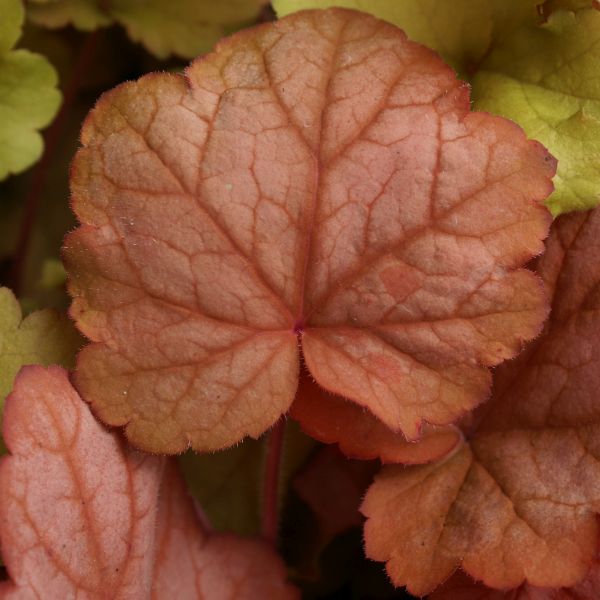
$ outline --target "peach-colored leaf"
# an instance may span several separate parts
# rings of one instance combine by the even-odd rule
[[[413,594],[426,594],[447,578],[460,565],[470,575],[490,587],[501,589],[517,587],[524,582],[541,587],[572,587],[585,577],[595,555],[598,537],[597,513],[600,509],[600,406],[597,399],[600,383],[600,209],[590,213],[574,213],[557,221],[538,269],[553,297],[551,316],[543,335],[516,360],[498,368],[492,400],[483,409],[478,423],[466,433],[470,441],[452,455],[435,464],[405,469],[385,467],[367,494],[362,509],[368,520],[365,527],[366,551],[371,558],[387,561],[388,571],[396,585],[406,585]]]
[[[125,426],[128,439],[143,449],[174,453],[191,446],[199,450],[219,449],[263,432],[292,405],[298,382],[300,344],[306,365],[319,385],[364,407],[388,427],[415,440],[423,422],[445,426],[485,398],[490,386],[489,367],[517,354],[523,342],[536,335],[546,314],[546,302],[536,276],[520,267],[540,251],[551,219],[541,203],[551,191],[555,160],[511,122],[483,113],[469,113],[469,90],[433,52],[410,41],[394,26],[357,12],[333,9],[298,13],[236,35],[218,45],[215,53],[193,63],[183,75],[154,74],[106,93],[85,123],[72,177],[73,206],[82,226],[65,240],[65,256],[73,299],[72,314],[91,343],[80,355],[74,383],[102,421]]]
[[[420,464],[436,460],[446,455],[462,441],[462,432],[452,425],[441,428],[426,425],[421,432],[421,439],[417,442],[408,442],[401,433],[393,431],[368,411],[354,403],[336,395],[329,394],[304,373],[300,380],[298,392],[290,410],[290,415],[299,422],[307,434],[324,443],[338,443],[341,451],[350,458],[365,459],[373,459],[378,458],[384,463]]]
[[[152,592],[152,600],[176,599],[181,600],[253,600],[257,599],[292,600],[299,598],[297,589],[286,582],[285,566],[266,543],[258,540],[244,538],[230,534],[206,534],[198,521],[191,499],[174,464],[170,463],[167,467],[161,491],[159,514],[157,525],[157,554]]]
[[[151,550],[154,545],[154,527],[163,460],[126,449],[115,435],[105,430],[94,418],[69,383],[66,371],[58,367],[30,366],[22,369],[16,379],[14,390],[6,401],[3,428],[5,442],[12,455],[2,459],[0,470],[0,537],[3,559],[13,582],[4,584],[0,596],[4,598],[96,598],[135,599],[147,597],[150,589],[152,570]]]
[[[174,463],[168,463],[163,475],[164,459],[141,454],[124,446],[117,434],[108,431],[93,418],[88,407],[69,384],[66,371],[59,367],[23,367],[6,404],[4,419],[4,436],[11,455],[0,462],[0,538],[3,557],[12,581],[3,583],[0,589],[0,598],[78,598],[212,600],[271,598],[278,600],[297,599],[297,589],[286,583],[285,565],[264,542],[224,534],[216,535],[203,530]]]

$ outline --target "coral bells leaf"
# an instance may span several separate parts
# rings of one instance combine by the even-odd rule
[[[426,426],[421,430],[421,439],[417,442],[408,442],[403,435],[390,429],[364,408],[339,396],[329,394],[308,377],[302,376],[300,382],[296,398],[290,410],[290,416],[297,420],[307,434],[324,443],[338,443],[341,451],[350,458],[363,459],[373,459],[378,458],[385,463],[419,464],[438,459],[446,455],[462,441],[461,430],[451,425],[441,428]]]
[[[600,347],[600,208],[591,213],[577,213],[558,219],[538,269],[552,295],[552,313],[543,335],[515,361],[498,368],[493,397],[466,433],[470,441],[444,460],[427,466],[407,468],[385,467],[367,494],[362,509],[368,520],[365,527],[366,551],[371,558],[387,561],[388,572],[397,585],[406,585],[411,592],[420,596],[432,590],[460,565],[468,574],[492,588],[515,588],[524,582],[541,587],[572,587],[584,578],[596,553],[598,534],[597,513],[600,509],[600,408],[598,403]]]
[[[285,582],[285,566],[263,542],[226,535],[211,535],[203,529],[197,519],[194,507],[172,462],[163,469],[164,459],[141,454],[125,446],[116,434],[106,430],[94,419],[86,405],[71,386],[63,368],[33,366],[22,369],[6,404],[4,423],[5,440],[12,455],[2,460],[0,468],[0,535],[3,557],[12,581],[3,583],[0,592],[1,598],[61,598],[84,597],[125,599],[268,598],[284,600],[297,598],[297,590]]]
[[[291,407],[298,383],[300,351],[317,384],[366,408],[387,427],[415,440],[423,423],[446,425],[482,401],[490,388],[489,368],[516,354],[540,330],[547,303],[537,277],[520,266],[541,251],[551,217],[542,203],[552,189],[555,160],[512,122],[483,113],[470,113],[468,89],[433,52],[411,41],[396,27],[361,13],[336,9],[305,12],[238,34],[219,44],[215,53],[190,65],[185,76],[154,74],[106,93],[85,122],[72,176],[73,207],[82,225],[64,243],[73,299],[72,314],[91,343],[80,355],[74,383],[102,420],[125,427],[131,443],[148,450],[172,453],[185,449],[212,450],[232,445],[247,435],[258,436]]]

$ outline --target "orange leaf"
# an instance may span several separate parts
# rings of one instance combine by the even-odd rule
[[[273,598],[279,600],[297,598],[297,591],[285,582],[284,564],[263,542],[238,538],[232,535],[210,535],[201,528],[190,500],[173,464],[168,463],[162,479],[164,459],[141,454],[123,446],[118,436],[104,429],[96,420],[68,382],[67,373],[59,367],[46,368],[35,366],[22,369],[16,380],[14,390],[7,400],[4,417],[4,437],[12,455],[3,459],[0,465],[0,536],[3,557],[12,581],[3,583],[0,592],[1,598],[60,598],[83,597],[122,599],[204,598],[235,599]]]
[[[594,557],[598,538],[596,514],[600,509],[600,408],[597,401],[600,373],[600,210],[559,218],[538,269],[553,296],[551,317],[543,334],[519,359],[498,369],[493,397],[480,416],[479,424],[466,433],[469,443],[439,463],[407,469],[385,467],[367,494],[362,509],[368,520],[365,527],[366,551],[371,558],[387,561],[388,571],[396,585],[405,585],[416,595],[428,593],[459,567],[491,588],[513,588],[525,582],[540,587],[573,587],[585,576]]]
[[[289,414],[300,423],[304,432],[323,443],[338,443],[341,451],[350,458],[363,459],[368,460],[378,458],[384,463],[420,464],[439,459],[447,454],[461,442],[462,434],[457,427],[449,426],[441,428],[426,425],[421,432],[422,438],[417,442],[408,442],[403,435],[390,429],[367,410],[339,396],[329,394],[303,373],[296,397]]]
[[[489,367],[517,354],[523,341],[536,336],[546,315],[546,301],[536,277],[520,266],[541,251],[551,218],[542,203],[552,189],[555,160],[512,122],[483,113],[469,113],[469,90],[432,51],[409,41],[396,27],[355,11],[305,11],[236,35],[219,44],[215,53],[192,63],[185,76],[154,74],[106,93],[85,122],[72,176],[73,206],[82,226],[65,240],[65,256],[73,299],[72,314],[91,343],[80,355],[74,383],[104,422],[124,426],[131,443],[148,450],[175,454],[185,449],[212,450],[232,445],[247,435],[257,437],[290,408],[297,388],[300,345],[306,365],[319,385],[364,407],[389,428],[415,440],[424,421],[441,426],[450,423],[487,397],[490,385]]]

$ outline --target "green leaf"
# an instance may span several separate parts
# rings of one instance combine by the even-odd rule
[[[0,288],[0,412],[4,405],[4,400],[12,388],[14,378],[22,366],[30,364],[39,364],[44,365],[57,364],[67,367],[73,367],[76,352],[81,345],[81,338],[72,324],[65,315],[50,309],[45,309],[32,313],[23,319],[20,305],[11,291],[6,288]]]
[[[510,118],[523,127],[528,136],[542,142],[559,161],[554,193],[547,203],[554,214],[597,206],[600,201],[600,15],[597,2],[590,0],[547,0],[538,14],[539,0],[461,0],[450,2],[435,0],[274,0],[274,6],[279,16],[305,8],[324,8],[334,5],[363,10],[391,22],[404,29],[409,37],[436,50],[466,78],[471,80],[474,107]]]
[[[556,190],[547,202],[554,215],[567,211],[595,207],[600,201],[600,12],[592,8],[575,12],[559,11],[550,16],[548,22],[539,27],[525,27],[515,32],[492,52],[472,81],[475,108],[503,115],[518,122],[529,136],[542,142],[559,160],[557,174],[554,182]]]
[[[20,36],[22,23],[24,18],[24,10],[20,0],[0,0],[0,54],[4,54],[12,48]]]
[[[57,88],[57,76],[55,70],[44,57],[25,50],[11,50],[20,36],[23,19],[23,10],[20,0],[0,0],[0,181],[10,174],[21,172],[32,164],[40,157],[43,147],[43,142],[38,130],[46,126],[55,115],[60,103],[60,94]]]
[[[221,37],[252,22],[257,16],[266,0],[229,0],[222,2],[211,0],[148,0],[144,2],[137,0],[113,0],[108,3],[97,0],[59,0],[52,2],[42,2],[38,0],[28,6],[28,17],[37,24],[52,27],[61,27],[70,23],[81,29],[90,30],[115,22],[125,27],[130,38],[141,43],[158,58],[165,58],[171,54],[192,58],[210,50]]]
[[[84,31],[92,31],[100,27],[109,26],[112,22],[112,18],[102,10],[99,1],[89,0],[58,0],[54,1],[34,0],[27,5],[27,17],[36,24],[51,28],[59,28],[71,24]]]

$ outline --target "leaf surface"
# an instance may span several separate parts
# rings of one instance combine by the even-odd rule
[[[257,437],[289,409],[297,389],[300,348],[310,373],[321,386],[368,409],[389,428],[416,439],[424,422],[447,425],[487,397],[490,383],[489,368],[516,354],[524,341],[536,335],[546,314],[546,301],[536,276],[519,267],[542,250],[551,217],[541,203],[551,190],[555,160],[510,121],[469,110],[468,90],[431,51],[409,41],[397,28],[357,12],[334,10],[303,13],[232,36],[206,58],[192,63],[185,76],[154,74],[106,93],[86,121],[72,176],[73,207],[83,226],[66,238],[64,252],[73,300],[72,313],[83,333],[94,342],[80,353],[75,384],[104,422],[125,426],[129,440],[143,449],[171,453],[185,449],[212,450],[230,446],[247,435]]]
[[[3,557],[12,581],[4,584],[1,596],[5,598],[70,598],[77,597],[144,598],[150,590],[152,567],[151,549],[154,545],[154,524],[163,463],[161,459],[142,455],[124,447],[115,435],[107,431],[98,423],[70,385],[65,371],[58,367],[30,366],[22,370],[6,403],[3,427],[5,440],[11,454],[0,462],[0,536]]]
[[[299,422],[306,433],[325,444],[338,443],[341,451],[350,458],[368,460],[378,458],[384,463],[421,464],[441,458],[447,454],[462,441],[462,434],[458,428],[451,426],[440,428],[425,426],[421,432],[421,439],[417,442],[408,442],[403,435],[390,429],[364,408],[339,396],[329,394],[308,376],[302,376],[296,397],[290,411],[290,416]]]
[[[228,534],[207,535],[200,526],[194,508],[182,480],[172,462],[167,468],[163,482],[157,526],[157,554],[152,591],[152,599],[157,600],[168,598],[186,599],[253,600],[260,598],[279,600],[295,600],[299,598],[297,590],[286,582],[285,566],[265,542]]]
[[[523,28],[506,37],[490,54],[472,81],[475,108],[503,115],[518,122],[528,134],[544,143],[560,161],[555,181],[556,191],[549,199],[549,205],[554,214],[570,210],[595,207],[600,201],[599,176],[600,170],[600,88],[598,81],[600,74],[600,11],[590,8],[576,12],[562,11],[553,13],[542,26]]]
[[[124,445],[120,438],[100,425],[69,383],[66,371],[60,368],[32,366],[23,369],[7,402],[4,423],[4,433],[11,455],[0,462],[0,535],[3,557],[12,581],[3,583],[0,592],[2,598],[50,597],[54,598],[187,599],[237,599],[272,598],[278,600],[297,599],[297,591],[285,581],[285,566],[264,542],[224,534],[214,535],[203,530],[196,516],[195,509],[175,466],[161,458],[141,454]]]
[[[76,352],[81,344],[81,338],[67,318],[54,310],[46,309],[32,313],[23,319],[20,306],[12,292],[6,288],[0,288],[0,403],[4,403],[5,398],[11,390],[14,378],[22,366],[30,364],[58,364],[68,367],[73,366]]]
[[[28,17],[37,24],[52,27],[60,27],[70,24],[84,30],[92,30],[116,22],[123,26],[132,40],[140,42],[151,52],[159,58],[165,58],[171,54],[191,58],[208,51],[223,36],[255,20],[266,0],[228,0],[220,3],[209,0],[152,0],[141,3],[136,0],[112,0],[108,3],[97,0],[57,0],[53,2],[34,1],[28,7]]]
[[[24,12],[21,0],[0,0],[0,13],[2,17],[0,25],[0,181],[10,174],[19,173],[31,165],[40,157],[43,147],[43,142],[38,130],[49,124],[59,107],[61,95],[57,88],[57,75],[54,69],[43,56],[22,49],[14,50],[13,47],[19,38],[24,17]]]
[[[594,558],[598,537],[597,513],[600,509],[600,418],[597,396],[600,377],[600,210],[559,218],[538,269],[553,297],[551,316],[543,335],[515,361],[498,368],[492,400],[484,407],[478,423],[465,432],[470,442],[439,463],[406,469],[385,467],[367,494],[362,509],[368,520],[365,527],[366,551],[371,558],[387,561],[388,571],[396,585],[407,585],[411,592],[420,596],[432,590],[460,565],[469,574],[491,588],[514,588],[525,582],[537,587],[571,587],[583,579]]]
[[[472,83],[473,108],[505,116],[520,124],[527,134],[543,143],[560,162],[555,183],[556,190],[549,200],[549,206],[554,214],[597,206],[600,201],[600,189],[598,184],[600,124],[600,90],[597,83],[600,76],[600,4],[591,0],[549,0],[542,5],[540,1],[466,0],[451,3],[436,0],[275,0],[274,5],[280,16],[308,8],[323,8],[340,5],[365,11],[385,19],[404,29],[409,37],[436,50]]]

